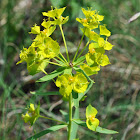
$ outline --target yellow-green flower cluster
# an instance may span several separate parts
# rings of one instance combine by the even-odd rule
[[[30,103],[30,105],[26,114],[24,114],[26,115],[22,114],[22,117],[25,123],[30,123],[31,127],[33,125],[38,118],[39,116],[39,114],[40,110],[39,112],[40,107],[39,104],[37,108],[34,107],[34,104]]]
[[[25,61],[27,63],[27,67],[28,71],[31,75],[33,75],[41,71],[44,71],[50,60],[51,59],[57,56],[60,52],[60,48],[59,44],[50,37],[50,36],[54,31],[56,29],[56,25],[60,25],[65,23],[67,22],[69,18],[67,17],[65,18],[61,16],[64,10],[65,10],[65,6],[64,8],[57,9],[53,9],[47,12],[44,12],[42,13],[43,15],[48,17],[47,22],[45,18],[41,25],[44,27],[43,31],[40,30],[40,26],[37,26],[36,24],[32,27],[31,28],[31,34],[35,34],[36,36],[31,45],[28,49],[24,47],[22,51],[21,49],[20,58],[21,59],[17,64],[21,63]]]
[[[83,32],[89,39],[90,44],[89,45],[89,50],[87,54],[86,55],[86,60],[87,64],[83,64],[81,67],[87,74],[89,76],[93,74],[95,74],[100,70],[100,66],[105,66],[109,64],[110,64],[109,59],[107,55],[105,55],[105,50],[111,50],[113,46],[112,44],[107,41],[108,38],[111,34],[111,32],[107,29],[105,25],[101,25],[100,23],[104,18],[104,16],[100,15],[94,10],[95,11],[89,10],[91,9],[85,10],[83,7],[82,10],[85,16],[85,18],[77,18],[76,20],[81,23],[84,27],[85,28],[81,29]],[[92,30],[98,28],[99,30],[99,34]]]
[[[72,90],[78,93],[84,93],[86,91],[88,84],[88,82],[86,78],[82,73],[78,72],[73,76],[69,74],[64,74],[58,77],[56,81],[56,86],[60,88],[59,91],[62,96],[67,99],[72,92]]]
[[[77,21],[81,23],[84,27],[86,27],[90,29],[93,29],[98,28],[98,25],[100,22],[101,21],[104,19],[104,16],[100,15],[97,15],[99,14],[95,11],[91,11],[90,9],[88,10],[84,10],[86,9],[82,8],[82,12],[83,12],[86,18],[76,18]]]

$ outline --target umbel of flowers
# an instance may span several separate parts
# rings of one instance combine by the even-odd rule
[[[117,132],[115,131],[99,128],[99,121],[96,117],[97,111],[95,108],[90,105],[86,108],[86,121],[83,123],[77,114],[76,120],[74,116],[73,118],[72,111],[73,107],[75,107],[75,117],[79,108],[79,104],[80,100],[84,98],[85,95],[92,86],[93,82],[89,76],[97,74],[101,66],[105,66],[110,64],[109,58],[104,52],[111,50],[113,46],[112,44],[108,42],[108,37],[112,34],[106,27],[106,25],[102,25],[101,22],[105,17],[101,15],[95,10],[92,11],[91,9],[86,10],[82,7],[82,11],[86,18],[77,18],[75,19],[83,25],[81,29],[83,33],[81,40],[77,48],[77,50],[72,60],[70,60],[68,52],[67,45],[63,31],[62,26],[64,24],[68,21],[69,17],[63,17],[62,15],[66,7],[58,9],[53,7],[50,11],[41,13],[46,17],[43,21],[41,25],[44,26],[42,32],[40,26],[35,24],[31,29],[30,33],[36,35],[30,47],[22,49],[20,55],[20,60],[17,64],[21,63],[25,61],[27,64],[27,69],[29,74],[33,75],[42,71],[47,75],[38,80],[38,82],[44,82],[49,80],[53,80],[58,88],[60,93],[64,99],[69,101],[69,122],[64,122],[57,120],[53,118],[46,117],[42,117],[39,113],[39,105],[36,110],[33,104],[30,104],[29,111],[24,115],[22,115],[24,122],[29,122],[32,126],[39,117],[45,118],[59,122],[65,124],[65,127],[68,127],[68,139],[71,140],[76,138],[76,134],[77,130],[75,132],[71,130],[74,126],[73,122],[78,125],[85,123],[90,130],[95,131],[102,133],[113,134]],[[55,40],[51,38],[52,33],[56,30],[56,26],[59,26],[62,36],[64,43],[67,58],[66,59],[60,51],[60,47],[59,43]],[[45,70],[48,64],[52,64],[60,67],[58,69],[49,74]],[[81,44],[85,35],[89,39],[83,49],[80,49]],[[84,53],[87,46],[88,48],[88,52]],[[76,94],[76,97],[73,95]],[[53,79],[56,78],[56,80]]]

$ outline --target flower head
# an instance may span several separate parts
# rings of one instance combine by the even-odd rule
[[[38,118],[40,113],[39,109],[40,111],[40,105],[38,105],[36,109],[34,106],[34,104],[30,103],[30,105],[28,109],[28,110],[25,115],[23,114],[22,113],[22,117],[25,123],[28,123],[32,126]]]
[[[86,10],[83,8],[82,7],[82,12],[83,12],[86,18],[76,18],[77,21],[81,23],[84,27],[86,27],[90,29],[94,29],[99,27],[98,26],[101,20],[102,21],[104,18],[104,16],[100,15],[99,16],[95,9],[93,12],[91,9]]]
[[[44,12],[42,13],[44,17],[45,16],[49,17],[49,21],[53,24],[58,25],[65,24],[69,19],[68,15],[67,17],[63,17],[62,15],[66,7],[58,9],[56,7],[54,10],[52,6],[52,10],[48,11],[49,12]],[[53,18],[53,21],[50,21],[50,18]]]
[[[78,72],[73,76],[69,74],[64,74],[58,77],[55,83],[56,85],[56,86],[60,88],[59,91],[62,96],[67,99],[71,93],[72,91],[73,90],[78,93],[84,93],[86,91],[88,84],[88,82],[85,76],[81,73]]]

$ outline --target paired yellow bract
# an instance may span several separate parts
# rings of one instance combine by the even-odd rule
[[[97,113],[99,112],[95,109],[95,108],[90,105],[88,105],[86,109],[86,119],[87,117],[86,123],[88,128],[94,131],[96,131],[96,129],[99,124],[99,120],[96,118],[95,118]]]
[[[85,76],[81,73],[78,72],[73,76],[69,74],[64,74],[58,77],[56,81],[56,86],[60,88],[60,90],[59,91],[64,98],[68,99],[69,95],[72,93],[72,89],[73,90],[78,93],[84,93],[86,91],[88,84],[88,82]]]

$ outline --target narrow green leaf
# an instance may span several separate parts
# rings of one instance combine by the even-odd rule
[[[79,65],[85,61],[85,56],[86,55],[82,56],[79,58],[74,62],[73,63],[74,67],[75,65]]]
[[[48,81],[54,78],[63,73],[66,68],[64,67],[60,67],[62,68],[59,68],[48,75],[47,75],[43,77],[36,81],[39,82],[43,82]]]
[[[55,125],[57,126],[53,126],[36,134],[27,139],[28,140],[34,140],[41,137],[42,136],[47,134],[58,130],[62,128],[67,127],[67,125]]]
[[[78,93],[73,91],[72,94],[73,98],[73,102],[75,107],[79,107],[79,106]]]
[[[73,119],[72,121],[79,125],[86,127],[87,127],[86,122],[82,121],[79,119]]]
[[[63,62],[57,59],[53,59],[61,65],[65,65]]]
[[[79,107],[76,107],[78,105],[79,106],[79,101],[77,96],[79,95],[76,95],[74,101],[75,99],[75,102],[76,106],[75,105],[74,115],[73,119],[79,119]],[[78,129],[78,125],[74,122],[72,120],[72,129],[71,136],[71,140],[75,139],[77,134]],[[78,103],[76,103],[76,102],[77,102]]]
[[[57,91],[47,92],[41,92],[37,91],[39,92],[30,92],[31,94],[38,95],[44,95],[42,96],[46,95],[44,96],[53,95],[59,95],[61,94]]]
[[[114,134],[119,133],[117,131],[106,129],[99,126],[97,127],[95,132],[96,132],[107,134]],[[73,121],[77,124],[82,126],[87,127],[86,122],[82,121],[78,119],[73,119]]]
[[[96,132],[107,134],[114,134],[119,133],[117,131],[106,129],[99,126],[96,128]]]
[[[66,112],[62,110],[60,110],[61,114],[65,117],[66,122],[70,121],[69,120],[69,114]]]
[[[69,67],[64,70],[64,74],[71,74],[72,73],[72,69],[73,68]]]
[[[82,97],[80,101],[85,101],[85,100],[87,96],[86,95]]]

